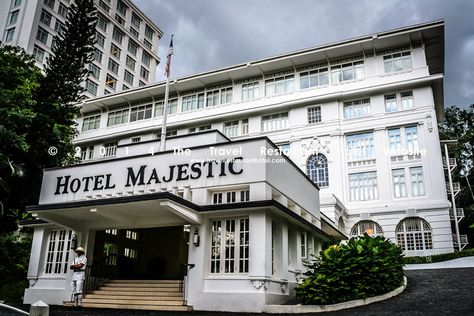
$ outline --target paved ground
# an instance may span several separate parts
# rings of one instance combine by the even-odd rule
[[[316,315],[342,315],[405,315],[428,315],[432,316],[439,315],[474,315],[474,268],[454,268],[450,269],[412,270],[407,270],[408,285],[403,293],[389,300],[351,309],[328,313],[322,313]],[[50,312],[50,316],[77,316],[81,315],[94,316],[121,316],[125,315],[144,316],[158,315],[169,316],[183,315],[188,316],[211,316],[238,315],[238,313],[212,313],[200,312],[184,313],[162,312],[127,311],[96,309],[85,309],[81,311],[75,311],[62,307],[52,306]],[[0,315],[16,316],[21,314],[0,310]],[[21,308],[28,310],[27,305]],[[258,314],[244,314],[249,316]]]
[[[410,264],[405,266],[405,270],[410,270],[429,269],[433,269],[456,268],[474,268],[474,256],[469,256],[471,257],[466,257],[454,259],[452,260],[434,263],[424,264]]]

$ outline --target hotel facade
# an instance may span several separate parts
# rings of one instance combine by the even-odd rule
[[[453,252],[453,242],[437,123],[443,119],[444,21],[435,21],[312,48],[176,79],[170,85],[166,150],[158,153],[165,85],[159,83],[89,100],[82,105],[78,120],[77,155],[82,161],[78,165],[45,170],[39,205],[28,208],[38,219],[28,224],[35,228],[29,272],[30,287],[25,291],[25,302],[30,303],[39,298],[57,305],[68,298],[67,287],[72,274],[67,269],[73,235],[85,248],[90,263],[90,279],[107,278],[94,273],[94,266],[112,256],[122,259],[107,263],[116,268],[116,279],[158,279],[179,280],[180,309],[260,312],[269,304],[280,304],[291,299],[311,254],[317,254],[324,242],[364,234],[384,236],[401,246],[407,256]],[[117,300],[99,301],[104,294],[134,281],[110,281],[85,297],[87,306],[125,308]],[[156,309],[172,309],[163,305],[156,303]],[[154,309],[146,304],[135,308]]]
[[[84,83],[86,98],[100,96],[148,84],[155,81],[155,69],[159,62],[157,54],[159,41],[164,33],[129,0],[95,0],[98,17],[96,32],[96,42],[93,62],[88,67],[91,73]],[[53,37],[64,29],[70,3],[70,0],[0,0],[0,33],[3,44],[22,47],[35,58],[38,67],[43,68],[54,44]]]

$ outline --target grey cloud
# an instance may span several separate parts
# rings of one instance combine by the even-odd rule
[[[172,64],[172,77],[177,77],[305,48],[409,25],[444,18],[446,22],[445,102],[447,106],[455,104],[465,106],[474,102],[474,24],[471,15],[474,10],[474,1],[468,0],[386,0],[382,1],[366,0],[351,1],[347,0],[233,0],[134,0],[136,4],[166,33],[159,46],[159,55],[162,61],[157,70],[157,80],[164,80],[164,66],[171,32],[175,34],[175,53]]]

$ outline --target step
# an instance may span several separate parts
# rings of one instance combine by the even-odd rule
[[[117,291],[117,292],[121,291],[132,292],[148,292],[152,293],[159,292],[180,292],[180,288],[178,287],[166,288],[158,288],[138,287],[117,287],[105,285],[100,287],[99,286],[99,290],[112,291]]]
[[[181,295],[172,295],[168,296],[162,295],[149,296],[143,295],[144,296],[136,295],[128,295],[128,293],[124,293],[123,295],[118,295],[96,294],[88,294],[83,298],[100,299],[115,299],[126,300],[130,299],[137,300],[158,300],[162,301],[175,300],[183,300],[183,296]]]
[[[108,283],[133,283],[152,284],[178,284],[184,281],[180,280],[109,280]]]
[[[110,295],[123,295],[144,296],[157,296],[155,295],[164,296],[183,296],[183,292],[175,291],[125,291],[123,290],[117,291],[113,289],[101,289],[99,290],[95,290],[91,292],[91,294]]]
[[[104,299],[100,298],[96,299],[90,298],[84,298],[83,303],[101,304],[105,304],[136,305],[151,305],[156,306],[154,305],[165,306],[184,306],[184,299],[178,300],[158,300],[160,299],[145,300],[139,299],[141,300],[132,299],[128,300],[116,299]]]
[[[156,305],[130,305],[112,304],[88,303],[84,303],[82,307],[91,308],[103,308],[118,309],[145,310],[168,311],[192,311],[192,307],[188,306],[178,306]]]
[[[114,282],[114,283],[107,282],[102,286],[110,287],[114,287],[139,288],[141,287],[146,288],[178,288],[182,285],[175,283],[149,283],[151,284],[143,283],[145,284],[137,283],[118,283]]]

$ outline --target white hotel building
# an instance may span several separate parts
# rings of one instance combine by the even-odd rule
[[[94,53],[94,61],[88,66],[91,73],[84,83],[87,97],[95,97],[146,85],[155,81],[155,69],[159,62],[159,58],[157,54],[158,44],[163,32],[129,0],[95,0],[98,16],[98,20],[96,28],[96,49]],[[50,53],[53,45],[53,37],[64,28],[69,6],[71,0],[0,0],[0,40],[3,44],[23,47],[27,53],[34,55],[38,67],[43,68]]]
[[[82,161],[79,165],[45,170],[39,205],[28,208],[39,219],[29,223],[35,229],[25,302],[30,303],[39,298],[55,305],[69,298],[66,289],[72,274],[65,268],[70,256],[70,239],[74,234],[87,251],[90,279],[164,279],[181,280],[178,291],[180,298],[167,305],[158,298],[133,303],[105,296],[134,281],[110,281],[85,297],[86,306],[155,309],[180,309],[239,311],[264,311],[265,305],[283,303],[292,297],[294,288],[310,254],[317,254],[324,241],[363,234],[382,235],[400,245],[407,255],[427,255],[454,251],[437,124],[443,115],[444,21],[435,21],[330,44],[176,79],[171,82],[166,151],[158,153],[165,84],[159,83],[89,100],[83,104],[78,122],[79,134],[76,141]],[[98,269],[106,261],[113,276],[99,275]],[[172,148],[191,149],[186,153],[176,154]],[[285,154],[269,155],[278,146]],[[133,286],[144,287],[153,281],[141,281]],[[273,161],[257,162],[262,157],[277,159]],[[237,159],[223,162],[224,157]]]

